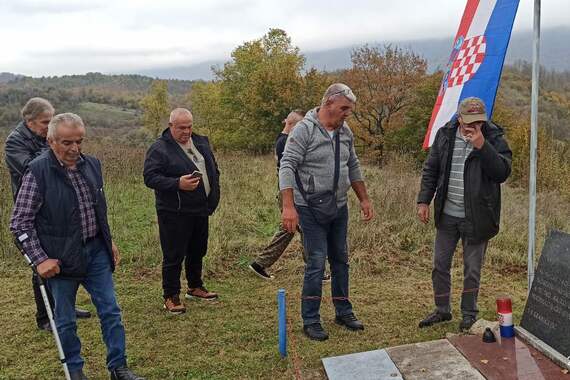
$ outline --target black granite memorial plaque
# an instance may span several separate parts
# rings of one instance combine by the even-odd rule
[[[570,357],[570,235],[563,232],[553,230],[549,233],[542,252],[520,325],[526,330],[566,357]]]

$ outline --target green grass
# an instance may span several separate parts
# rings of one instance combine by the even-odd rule
[[[111,127],[118,128],[126,126],[133,126],[137,122],[139,115],[139,111],[135,110],[107,104],[90,102],[81,102],[73,112],[79,114],[88,125],[91,126],[107,128]]]
[[[434,232],[433,225],[421,226],[415,219],[415,196],[419,177],[404,160],[394,160],[383,169],[366,166],[365,172],[377,214],[373,223],[360,223],[355,197],[351,195],[350,247],[351,255],[351,296],[356,313],[365,323],[366,331],[350,332],[334,324],[334,311],[329,298],[323,301],[321,314],[331,339],[318,343],[307,340],[301,332],[300,299],[303,268],[300,242],[295,239],[281,260],[269,271],[277,276],[273,282],[264,282],[249,272],[246,265],[268,241],[279,220],[275,199],[275,170],[272,158],[227,153],[218,157],[222,174],[222,199],[219,209],[211,219],[209,249],[205,264],[205,285],[221,294],[220,300],[212,303],[187,301],[188,312],[180,316],[167,315],[161,308],[160,254],[153,193],[142,184],[142,161],[145,150],[92,143],[85,148],[102,159],[105,173],[110,220],[115,239],[122,252],[123,261],[115,274],[115,283],[127,333],[127,346],[130,366],[149,379],[259,379],[285,378],[321,379],[325,377],[320,358],[439,338],[457,330],[462,272],[460,252],[454,260],[453,290],[455,321],[440,326],[419,330],[416,322],[432,309],[431,270],[431,248]],[[5,168],[0,165],[0,228],[0,288],[0,327],[0,379],[60,379],[61,371],[52,337],[36,330],[29,270],[12,247],[6,230],[11,200],[6,190]],[[520,319],[526,296],[526,220],[527,198],[523,190],[504,187],[502,233],[491,242],[483,275],[480,302],[481,318],[495,319],[495,297],[504,293],[513,296],[515,321]],[[97,318],[78,322],[87,375],[94,379],[106,379],[104,350]],[[548,225],[570,231],[568,206],[554,194],[543,194],[539,199],[539,251]],[[289,357],[281,359],[278,353],[276,292],[280,288],[286,288],[289,325]],[[77,300],[80,306],[96,311],[82,289]],[[330,285],[325,285],[324,294],[330,295]]]

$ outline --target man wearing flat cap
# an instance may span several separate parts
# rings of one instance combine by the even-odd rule
[[[488,241],[499,232],[501,197],[500,185],[510,176],[512,153],[504,137],[503,130],[488,119],[485,104],[480,98],[471,97],[463,99],[459,105],[457,119],[449,122],[438,131],[423,168],[420,191],[417,200],[417,214],[420,221],[425,224],[429,221],[429,205],[434,198],[434,218],[436,229],[432,276],[435,306],[435,310],[419,323],[420,328],[451,320],[451,277],[450,272],[453,255],[460,238],[463,250],[464,278],[461,306],[462,319],[459,325],[461,331],[469,330],[476,320],[480,276]]]

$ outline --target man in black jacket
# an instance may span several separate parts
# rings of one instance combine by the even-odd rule
[[[169,126],[147,152],[144,164],[144,184],[155,191],[156,206],[158,218],[160,241],[163,253],[162,273],[164,308],[175,315],[185,312],[185,307],[180,298],[180,275],[184,261],[188,288],[185,297],[191,299],[215,300],[219,296],[215,293],[208,291],[204,286],[202,279],[202,261],[207,252],[208,232],[208,218],[215,210],[220,200],[219,171],[207,137],[192,133],[193,117],[189,110],[182,108],[177,108],[170,113]]]
[[[450,272],[453,254],[460,238],[462,242],[464,263],[464,281],[461,302],[462,321],[459,326],[461,331],[467,330],[474,324],[478,312],[477,305],[481,269],[489,239],[495,236],[499,230],[501,199],[500,185],[510,176],[512,153],[503,136],[503,129],[488,120],[484,103],[481,99],[472,97],[463,100],[459,106],[457,120],[448,123],[438,131],[423,169],[420,190],[417,201],[417,214],[420,221],[425,224],[429,221],[429,206],[435,194],[434,208],[436,232],[432,277],[436,310],[419,323],[420,328],[451,320],[450,296],[451,292],[451,279]]]
[[[22,120],[9,135],[5,144],[5,160],[10,173],[12,189],[14,200],[20,187],[21,181],[29,163],[35,158],[48,149],[46,138],[49,123],[53,116],[54,112],[54,107],[47,100],[37,97],[29,99],[21,110]],[[51,330],[46,309],[40,292],[38,282],[35,275],[32,275],[32,282],[36,306],[36,321],[39,329],[49,331]],[[76,314],[78,318],[89,318],[90,314],[87,310],[76,309]],[[48,289],[48,298],[53,309],[53,298]]]
[[[107,218],[107,208],[103,187],[103,181],[100,162],[94,157],[81,154],[81,148],[85,134],[85,128],[80,117],[70,113],[55,115],[49,124],[47,138],[50,148],[30,163],[21,183],[17,196],[10,224],[11,231],[35,266],[39,275],[46,279],[55,301],[54,319],[72,380],[86,380],[83,370],[84,361],[80,354],[81,344],[77,335],[76,316],[74,307],[79,284],[87,290],[96,308],[100,321],[103,339],[107,348],[107,365],[111,380],[145,380],[135,374],[127,367],[125,333],[121,318],[121,312],[115,296],[112,274],[119,259],[119,251],[113,242]]]

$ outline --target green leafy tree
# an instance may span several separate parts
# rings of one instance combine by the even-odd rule
[[[220,93],[219,99],[220,111],[218,115],[224,118],[224,143],[236,149],[264,152],[271,149],[275,136],[282,127],[281,122],[293,108],[306,108],[309,104],[315,105],[317,100],[312,92],[307,92],[307,84],[313,87],[315,83],[325,77],[312,70],[304,77],[302,73],[305,61],[298,48],[292,45],[285,31],[278,29],[271,29],[268,33],[260,39],[245,43],[232,51],[232,60],[226,63],[222,69],[215,71]],[[199,107],[196,111],[201,119],[204,108]]]
[[[403,126],[400,128],[390,129],[386,135],[386,150],[390,152],[395,152],[407,155],[411,155],[418,166],[424,161],[427,153],[422,147],[425,134],[430,121],[432,112],[437,96],[442,76],[442,72],[436,72],[421,79],[414,91],[414,102],[405,109],[403,117]]]
[[[165,125],[167,120],[169,111],[167,82],[163,80],[154,80],[147,95],[142,99],[141,104],[143,111],[143,124],[145,129],[153,136],[158,136]]]
[[[200,130],[200,133],[206,134],[215,145],[219,142],[223,144],[223,133],[225,125],[225,115],[221,106],[221,82],[205,82],[201,81],[194,84],[189,95],[189,100],[193,114],[195,127]]]

